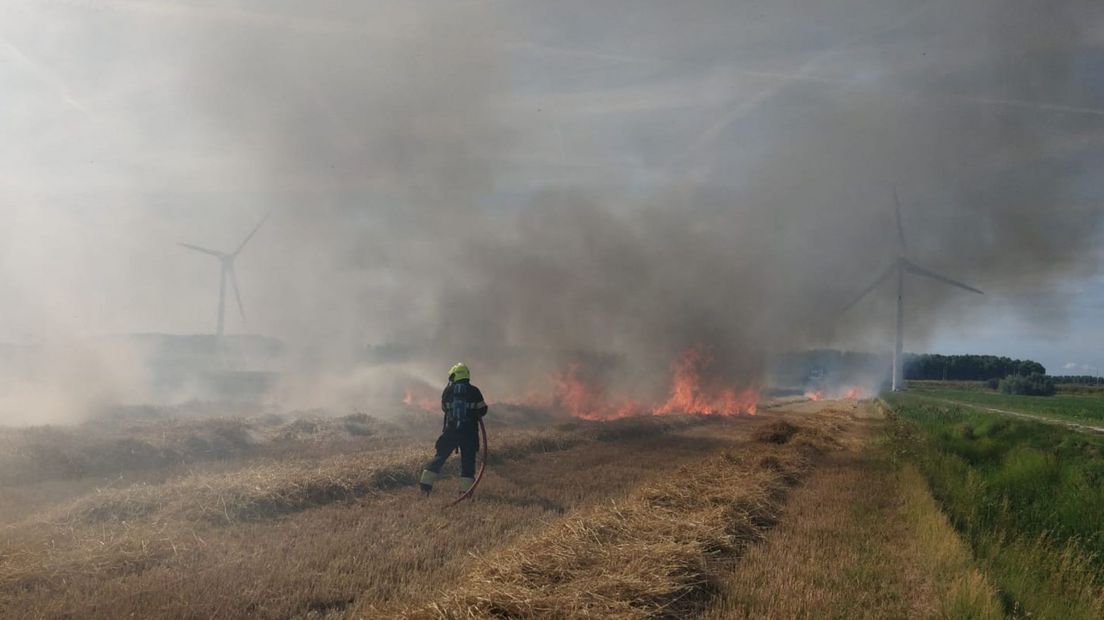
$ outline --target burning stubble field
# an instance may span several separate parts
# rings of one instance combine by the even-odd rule
[[[406,425],[386,424],[369,417],[132,422],[101,435],[58,430],[10,431],[5,439],[5,466],[41,472],[33,483],[2,482],[3,528],[0,532],[0,617],[86,618],[149,617],[373,618],[554,617],[959,617],[1000,617],[999,596],[939,509],[915,467],[892,460],[884,417],[870,402],[777,403],[754,416],[710,417],[679,415],[527,426],[516,421],[537,414],[503,411],[493,436],[490,470],[475,500],[447,511],[450,479],[430,498],[419,497],[414,478],[435,430],[435,417],[414,417]],[[42,452],[42,432],[51,440],[66,451]],[[134,450],[120,462],[107,460],[122,445]],[[54,463],[68,456],[68,469]]]

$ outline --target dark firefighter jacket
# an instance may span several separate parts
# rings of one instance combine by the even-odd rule
[[[457,428],[467,422],[472,422],[481,418],[486,414],[488,409],[481,391],[468,380],[464,379],[448,384],[442,394],[442,410],[444,414],[444,429]]]

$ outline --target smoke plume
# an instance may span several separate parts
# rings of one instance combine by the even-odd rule
[[[987,291],[985,299],[910,279],[909,338],[915,347],[939,327],[968,325],[994,312],[1022,312],[1061,331],[1063,285],[1094,274],[1102,216],[1093,176],[1104,117],[1099,89],[1100,7],[1083,1],[869,2],[844,0],[816,3],[651,2],[626,4],[366,3],[333,1],[282,10],[244,1],[231,11],[173,3],[175,20],[119,3],[110,19],[149,22],[166,42],[192,50],[169,76],[181,98],[170,102],[200,144],[199,154],[219,161],[191,179],[164,175],[165,187],[135,177],[131,195],[142,222],[231,239],[269,210],[273,217],[239,264],[252,330],[285,339],[309,376],[281,396],[309,400],[403,393],[396,383],[437,384],[450,363],[464,358],[489,396],[508,401],[546,389],[572,365],[609,393],[662,403],[678,356],[699,346],[709,351],[707,384],[758,387],[771,353],[809,346],[888,348],[892,317],[888,290],[844,313],[842,309],[899,253],[892,192],[899,193],[909,258]],[[377,345],[393,345],[392,370],[371,379],[355,367]],[[211,300],[211,281],[179,278],[164,287],[175,298]],[[1049,304],[1010,307],[1019,294],[1043,288],[1054,294]],[[168,332],[184,314],[149,301],[134,311],[161,312]],[[222,207],[180,207],[194,198]],[[152,191],[172,198],[141,202]]]

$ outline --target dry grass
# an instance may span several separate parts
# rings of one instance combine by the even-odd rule
[[[274,415],[247,419],[137,419],[121,421],[99,420],[72,427],[0,428],[0,484],[8,485],[33,483],[51,480],[68,480],[162,469],[205,462],[260,457],[280,457],[292,454],[328,454],[385,445],[386,440],[409,433],[398,425],[360,414],[341,417],[283,417]]]
[[[47,518],[51,521],[72,524],[91,524],[107,521],[162,521],[171,520],[206,521],[225,524],[271,518],[321,505],[355,499],[369,494],[415,484],[421,467],[427,459],[426,441],[390,440],[394,447],[339,455],[323,459],[259,460],[239,469],[214,474],[205,472],[181,476],[161,484],[139,484],[120,489],[102,490],[62,508]],[[563,450],[588,441],[620,441],[655,436],[709,422],[706,418],[686,416],[677,418],[648,418],[616,421],[608,424],[589,423],[542,431],[508,431],[497,435],[490,459],[492,465],[541,453]]]
[[[910,534],[906,540],[906,559],[915,562],[914,568],[926,576],[925,582],[931,584],[932,616],[948,618],[1003,618],[995,587],[979,568],[973,559],[968,545],[958,536],[933,497],[926,481],[913,465],[905,465],[896,473],[903,514]]]
[[[758,429],[752,436],[758,441],[780,444],[786,444],[799,431],[798,427],[783,420]]]
[[[924,481],[914,469],[896,470],[879,447],[870,446],[879,426],[866,423],[865,442],[833,453],[792,497],[781,525],[770,533],[764,545],[756,546],[722,581],[718,596],[704,618],[997,618],[1002,616],[993,588],[972,563],[968,547],[959,539],[931,497]]]
[[[304,447],[285,460],[267,457],[198,466],[190,471],[106,489],[26,515],[0,530],[0,617],[87,618],[152,617],[167,618],[588,617],[996,617],[993,592],[939,512],[915,470],[894,470],[869,444],[870,411],[846,402],[794,406],[758,419],[706,420],[690,417],[627,420],[606,424],[576,422],[541,431],[500,430],[492,436],[493,464],[476,500],[445,512],[451,481],[442,481],[439,493],[425,500],[411,484],[431,445],[425,439],[402,434],[357,451],[309,422],[277,425]],[[56,480],[20,490],[52,495],[79,492]]]
[[[438,584],[455,582],[470,569],[470,551],[508,547],[520,536],[619,495],[664,472],[638,456],[651,453],[667,467],[698,460],[750,432],[757,421],[704,422],[695,418],[629,421],[609,427],[610,435],[598,440],[595,425],[579,424],[554,431],[498,433],[493,467],[475,502],[444,513],[448,481],[442,483],[443,498],[421,499],[414,488],[379,479],[394,468],[412,477],[428,454],[428,443],[405,440],[390,450],[287,462],[260,460],[229,470],[201,471],[127,489],[108,489],[0,530],[0,617],[290,617],[323,614],[355,614],[358,608],[428,600]]]
[[[618,617],[627,618],[680,617],[702,607],[715,587],[718,568],[761,537],[765,529],[775,524],[786,489],[805,469],[822,444],[813,440],[782,446],[803,430],[785,422],[777,422],[756,433],[759,439],[677,470],[617,501],[567,519],[524,542],[483,558],[471,577],[430,605],[405,612],[409,617],[462,618],[487,617],[518,618]]]
[[[604,424],[576,422],[541,431],[492,431],[492,465],[475,501],[444,512],[454,481],[443,480],[434,496],[422,499],[412,483],[431,446],[424,438],[398,435],[365,451],[328,438],[286,459],[252,458],[87,494],[0,528],[0,617],[95,618],[142,617],[176,618],[581,617],[871,617],[988,617],[993,594],[913,471],[894,472],[856,429],[871,424],[863,407],[844,403],[804,404],[756,419],[645,418]],[[281,431],[315,438],[328,431],[303,421]]]
[[[419,469],[427,459],[425,445],[406,441],[398,448],[338,456],[320,460],[263,460],[237,470],[223,473],[186,475],[162,484],[146,484],[98,492],[58,511],[50,520],[65,523],[91,524],[106,521],[163,521],[170,520],[203,521],[226,524],[270,518],[330,503],[352,500],[366,495],[416,483]],[[554,431],[542,432],[515,432],[500,439],[501,445],[495,453],[498,462],[537,452],[565,449],[582,441],[578,436]]]
[[[109,576],[135,573],[175,556],[198,551],[207,544],[205,528],[232,526],[241,522],[260,521],[329,504],[348,501],[416,483],[419,469],[426,459],[426,447],[407,444],[391,450],[339,456],[319,461],[301,460],[287,462],[264,460],[230,472],[188,474],[160,484],[141,484],[99,491],[9,529],[1,539],[6,543],[0,563],[0,589],[16,590],[89,572]],[[517,431],[503,436],[496,462],[572,447],[584,441],[579,435],[558,431]]]
[[[281,498],[280,479],[296,484],[295,478],[279,478],[318,464],[325,471],[327,461],[393,452],[405,446],[421,447],[432,440],[440,425],[422,412],[399,424],[385,423],[364,414],[325,418],[270,415],[251,419],[176,419],[157,417],[102,421],[75,427],[0,428],[0,524],[17,524],[24,521],[129,520],[155,515],[163,510],[227,515],[227,511],[215,510],[210,500],[220,503],[237,495],[246,501],[258,495],[258,489],[269,489],[274,509],[294,510],[293,488]],[[355,480],[330,476],[335,484],[328,490],[313,484],[302,490],[318,498],[350,497],[368,489]],[[257,497],[257,506],[243,509],[243,519],[265,505],[266,497]],[[193,495],[194,487],[201,487],[205,494]],[[298,416],[311,416],[318,412],[300,412]]]

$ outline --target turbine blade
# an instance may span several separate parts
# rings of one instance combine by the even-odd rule
[[[242,301],[235,268],[231,264],[227,271],[228,271],[231,283],[235,296],[241,317],[244,322],[246,319],[246,315]]]
[[[895,261],[890,265],[867,287],[857,296],[841,310],[841,313],[848,311],[867,295],[879,286],[886,280],[894,274],[899,265],[898,261]]]
[[[220,258],[224,258],[225,254],[221,252],[186,243],[179,243],[180,246],[199,252],[214,256]]]
[[[893,194],[895,206],[896,223],[897,227],[899,246],[899,253],[904,255],[907,251],[907,246],[904,233],[901,215],[901,206],[895,185],[893,188]]]
[[[270,212],[265,215],[252,231],[241,243],[237,249],[233,254],[233,256],[237,256],[244,248],[247,244],[265,223],[272,213]]]
[[[979,294],[984,295],[983,291],[924,268],[908,260],[902,259],[902,263],[907,271],[914,274],[932,279],[968,291]]]

